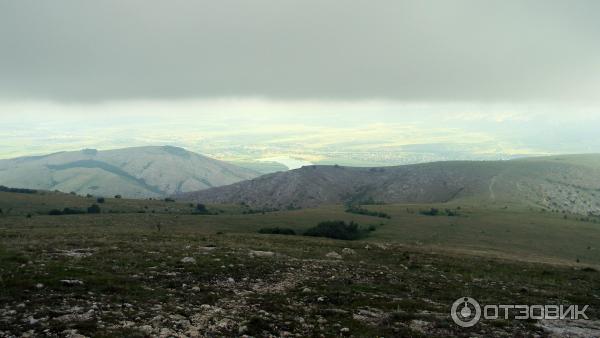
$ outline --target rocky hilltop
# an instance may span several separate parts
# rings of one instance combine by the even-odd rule
[[[457,201],[476,203],[514,203],[582,214],[600,214],[600,155],[568,155],[561,156],[530,158],[506,161],[466,161],[440,162],[392,167],[364,168],[333,166],[310,166],[295,170],[271,174],[227,186],[182,194],[178,197],[207,203],[244,203],[256,208],[270,208],[274,209],[314,207],[322,204],[357,203],[435,203]]]

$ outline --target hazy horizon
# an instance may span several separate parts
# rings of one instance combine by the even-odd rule
[[[260,99],[213,99],[215,100],[137,101],[96,104],[26,103],[0,104],[0,110],[16,112],[4,118],[1,136],[0,159],[87,148],[108,149],[150,145],[167,145],[179,146],[218,159],[230,161],[253,161],[277,158],[290,158],[311,163],[337,163],[349,165],[390,165],[440,160],[483,159],[504,159],[525,156],[598,152],[600,141],[596,131],[600,128],[600,117],[592,106],[538,104],[534,105],[453,103],[408,103],[381,100],[361,101],[279,101]],[[567,116],[562,109],[571,111]]]

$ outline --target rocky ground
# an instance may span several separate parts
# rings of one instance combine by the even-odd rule
[[[458,297],[471,296],[484,303],[533,304],[590,304],[589,317],[597,321],[600,302],[600,274],[595,270],[434,253],[396,245],[368,242],[353,242],[267,235],[224,235],[111,233],[103,229],[82,229],[58,236],[53,234],[45,236],[20,229],[3,232],[3,246],[0,252],[0,336],[135,337],[294,336],[299,337],[362,336],[448,336],[577,335],[581,336],[600,335],[597,322],[569,323],[526,321],[484,321],[469,330],[454,325],[449,315],[450,306]]]

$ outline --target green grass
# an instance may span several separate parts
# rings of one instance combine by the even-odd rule
[[[527,260],[545,260],[600,265],[600,225],[594,217],[587,222],[578,220],[578,216],[570,215],[565,220],[564,215],[526,207],[499,205],[482,206],[433,204],[429,205],[370,205],[367,210],[389,214],[391,219],[348,213],[343,206],[324,206],[320,208],[247,214],[248,209],[242,206],[209,205],[208,210],[219,215],[193,215],[196,204],[183,202],[168,202],[153,200],[108,199],[100,205],[103,214],[99,216],[85,215],[45,216],[51,208],[85,208],[95,202],[95,198],[86,198],[65,194],[51,193],[44,195],[0,193],[0,208],[5,212],[0,217],[0,228],[9,229],[14,225],[26,225],[50,228],[61,226],[60,231],[73,227],[87,226],[96,227],[115,227],[114,231],[128,230],[139,231],[155,230],[158,223],[164,231],[186,231],[190,229],[207,234],[219,232],[255,233],[262,228],[289,228],[300,234],[324,221],[331,220],[353,221],[364,227],[376,225],[378,229],[369,235],[369,239],[411,245],[504,255]],[[433,208],[454,210],[459,206],[458,215],[451,217],[441,215],[433,217],[419,214],[421,210]],[[29,213],[34,216],[30,219],[24,218]]]

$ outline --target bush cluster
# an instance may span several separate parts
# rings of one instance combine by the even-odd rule
[[[267,227],[269,228],[261,228],[258,232],[262,234],[273,234],[290,235],[294,235],[296,234],[294,230],[289,228],[271,227]]]
[[[390,215],[384,212],[377,211],[373,211],[363,208],[359,206],[349,206],[345,211],[349,213],[359,214],[364,215],[377,217],[390,219],[391,217]]]
[[[192,212],[193,215],[218,215],[218,211],[214,212],[211,212],[204,204],[198,203],[194,208]],[[190,205],[193,207],[193,204]]]
[[[96,204],[94,204],[89,207],[88,206],[87,212],[91,214],[99,214],[101,211],[100,207]]]
[[[264,214],[268,212],[275,212],[280,210],[276,208],[271,208],[253,209],[249,208],[249,209],[242,211],[242,214]]]
[[[82,209],[70,208],[68,207],[61,210],[59,209],[53,209],[48,212],[48,215],[64,215],[85,214],[87,213],[92,214],[96,214],[101,212],[101,211],[100,207],[96,204],[94,204],[87,208],[87,211],[81,210]]]
[[[325,237],[335,239],[350,240],[354,240],[366,237],[369,231],[364,229],[359,228],[358,224],[353,222],[347,223],[343,221],[327,221],[325,222],[320,222],[317,226],[307,229],[304,234],[306,236],[321,237]]]
[[[0,184],[0,192],[20,193],[32,194],[37,193],[37,190],[28,189],[20,188],[10,188],[5,186],[1,186]]]
[[[459,214],[458,210],[444,209],[446,210],[440,210],[436,208],[431,208],[428,210],[422,210],[421,209],[420,214],[428,216],[459,216]]]
[[[334,221],[327,221],[319,223],[317,226],[307,229],[303,234],[305,236],[322,237],[345,240],[356,240],[367,236],[371,232],[377,229],[377,225],[370,225],[364,228],[353,222],[347,223],[343,221],[336,220]],[[258,233],[265,234],[297,235],[294,229],[277,227],[267,227],[259,229]]]

